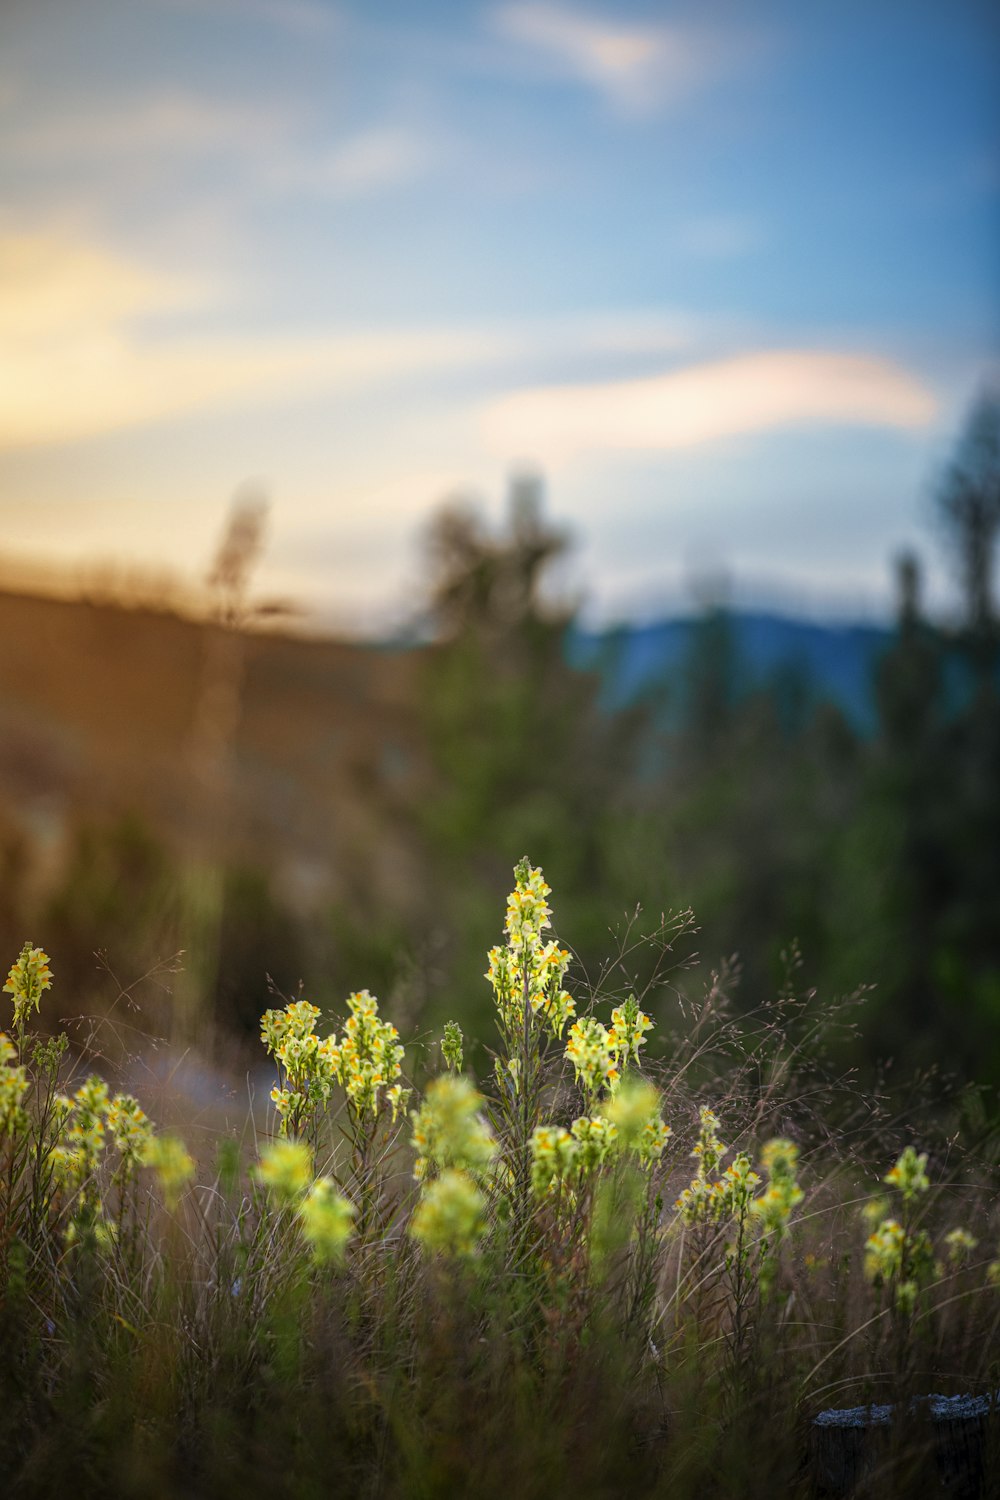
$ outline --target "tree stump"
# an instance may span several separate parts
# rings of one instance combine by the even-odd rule
[[[1000,1492],[1000,1468],[998,1464],[998,1397],[964,1395],[948,1397],[934,1394],[916,1398],[903,1410],[891,1405],[873,1405],[821,1412],[810,1424],[810,1456],[816,1494],[855,1500],[869,1496],[901,1493],[897,1487],[902,1479],[904,1495],[953,1500],[984,1500]]]

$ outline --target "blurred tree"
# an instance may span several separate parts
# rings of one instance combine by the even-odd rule
[[[1000,396],[989,391],[981,396],[972,410],[954,456],[938,485],[937,498],[942,518],[959,561],[964,588],[967,626],[971,632],[981,636],[992,632],[995,621],[993,593],[994,554],[1000,521]]]
[[[542,865],[558,894],[559,923],[588,959],[604,955],[608,923],[636,888],[629,876],[628,827],[647,714],[640,705],[613,714],[600,705],[600,676],[569,666],[566,645],[576,606],[546,594],[547,574],[567,548],[567,537],[542,520],[540,481],[530,475],[512,482],[506,528],[493,535],[470,509],[450,506],[433,522],[428,540],[431,574],[429,614],[436,640],[428,656],[419,698],[431,765],[430,781],[417,806],[417,818],[435,867],[431,922],[439,931],[446,926],[458,974],[479,973],[482,952],[498,939],[497,903],[509,887],[511,867],[524,852]]]

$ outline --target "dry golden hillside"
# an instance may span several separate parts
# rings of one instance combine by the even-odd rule
[[[80,822],[133,811],[184,852],[202,853],[215,844],[269,866],[291,892],[305,898],[344,889],[358,860],[379,862],[379,885],[404,891],[409,879],[405,842],[393,812],[401,791],[418,771],[410,708],[419,654],[269,633],[241,633],[155,609],[0,592],[0,818],[8,831],[28,837],[40,865],[58,863],[69,832]]]

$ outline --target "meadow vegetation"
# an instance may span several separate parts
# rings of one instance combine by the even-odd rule
[[[906,1400],[919,1391],[995,1392],[1000,1384],[1000,1260],[995,1133],[960,1140],[952,1118],[899,1117],[830,1061],[829,1038],[850,1016],[799,988],[794,954],[778,992],[755,1012],[734,1009],[726,970],[711,974],[695,1007],[674,982],[691,915],[666,916],[600,979],[590,986],[551,927],[550,886],[526,858],[517,865],[499,940],[466,978],[489,996],[490,1032],[473,1040],[450,1020],[436,1041],[404,1039],[369,990],[352,992],[338,1018],[297,994],[265,1010],[259,1036],[274,1069],[267,1129],[221,1136],[195,1159],[181,1135],[161,1131],[104,1070],[84,1076],[63,1035],[38,1031],[54,978],[45,952],[26,943],[3,988],[10,1007],[0,1048],[0,1458],[10,1496],[454,1496],[805,1496],[813,1492],[808,1425],[820,1408]],[[879,1494],[928,1495],[928,1437],[908,1430],[876,1478]],[[653,1022],[676,1010],[675,1029]]]

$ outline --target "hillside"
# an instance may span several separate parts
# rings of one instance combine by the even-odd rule
[[[392,832],[393,792],[415,769],[411,707],[416,653],[259,633],[234,636],[215,627],[154,610],[0,593],[0,817],[8,830],[31,839],[34,865],[55,861],[70,830],[77,822],[135,810],[174,844],[196,853],[217,840],[282,868],[286,882],[307,892],[329,886],[359,858],[379,859],[391,888],[407,883],[405,851]]]
[[[875,721],[872,688],[874,666],[892,638],[889,630],[869,625],[828,625],[766,613],[734,612],[726,616],[736,690],[741,693],[763,685],[778,672],[796,672],[810,698],[835,702],[859,730],[869,730]],[[647,689],[659,685],[667,687],[669,721],[676,723],[683,715],[689,664],[700,622],[696,617],[660,621],[608,631],[576,631],[570,641],[571,660],[583,667],[601,664],[608,677],[609,701],[615,705],[625,704]]]

